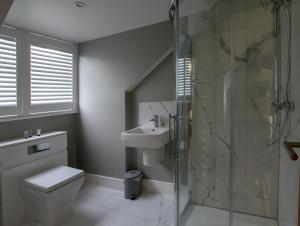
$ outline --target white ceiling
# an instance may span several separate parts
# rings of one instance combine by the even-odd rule
[[[14,0],[14,4],[8,14],[4,23],[46,35],[58,38],[67,41],[78,43],[87,41],[106,36],[138,28],[168,20],[168,10],[170,0],[79,0],[85,3],[88,7],[80,8],[76,7],[73,0]],[[187,15],[209,9],[207,2],[209,0],[185,0],[181,6],[181,15]]]
[[[78,43],[133,29],[168,20],[168,12],[169,0],[81,0],[88,6],[84,8],[78,8],[72,3],[76,0],[15,0],[15,1],[5,21],[6,24],[12,25],[43,34],[69,41]]]

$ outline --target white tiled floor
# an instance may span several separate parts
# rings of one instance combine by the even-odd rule
[[[65,224],[62,226],[171,226],[173,218],[173,209],[172,197],[158,194],[148,193],[143,193],[137,200],[133,201],[124,199],[123,192],[93,185],[84,185],[78,196],[76,205],[73,217]]]
[[[71,219],[62,226],[173,226],[174,210],[173,200],[171,196],[149,193],[143,193],[137,200],[133,201],[124,199],[123,192],[106,188],[88,184],[85,184],[79,193],[76,202],[74,213]],[[197,205],[191,205],[187,212],[186,212],[188,220],[186,222],[185,226],[229,226],[229,215],[228,211]],[[243,214],[234,213],[234,226],[277,226],[277,222],[275,220]],[[26,226],[33,226],[32,224],[26,224]]]

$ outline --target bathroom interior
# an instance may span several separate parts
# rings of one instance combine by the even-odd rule
[[[240,226],[300,226],[300,194],[298,153],[300,146],[300,68],[297,61],[300,57],[300,4],[300,0],[171,0],[150,1],[142,0],[119,1],[115,0],[0,0],[0,217],[0,226]]]

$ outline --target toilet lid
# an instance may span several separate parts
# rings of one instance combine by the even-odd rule
[[[43,192],[50,192],[76,179],[82,176],[83,176],[84,172],[81,170],[65,166],[59,166],[40,173],[24,180],[24,185]]]

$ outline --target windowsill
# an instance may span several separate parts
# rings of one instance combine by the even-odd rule
[[[77,114],[78,112],[78,110],[73,110],[69,111],[61,111],[53,112],[37,113],[28,115],[20,116],[16,116],[0,117],[0,123],[3,122],[14,121],[30,119],[40,118],[44,117],[48,117],[64,115],[73,114]]]

